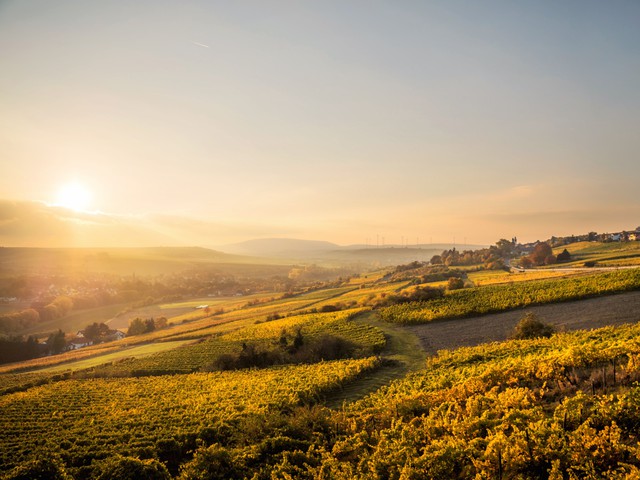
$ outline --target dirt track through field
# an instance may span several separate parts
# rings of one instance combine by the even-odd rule
[[[506,340],[518,322],[526,312],[533,312],[545,323],[553,324],[560,331],[597,328],[609,325],[618,325],[626,323],[634,323],[640,320],[640,291],[577,301],[530,307],[502,313],[459,319],[436,321],[426,324],[406,327],[420,338],[421,343],[428,355],[436,354],[438,350],[453,349],[463,346],[472,346],[488,342]]]

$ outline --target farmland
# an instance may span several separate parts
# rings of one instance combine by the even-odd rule
[[[640,379],[637,310],[640,300],[640,278],[637,270],[561,272],[539,270],[526,274],[466,267],[460,269],[412,265],[385,270],[295,292],[263,293],[214,299],[209,310],[198,309],[206,298],[196,297],[138,307],[138,313],[167,312],[168,327],[75,351],[2,366],[0,370],[0,471],[9,476],[44,467],[42,461],[74,478],[99,478],[115,462],[139,462],[158,471],[162,478],[203,478],[215,471],[227,478],[377,478],[382,470],[388,478],[451,478],[552,476],[567,470],[575,476],[624,477],[638,472],[635,400],[640,394],[633,382]],[[549,339],[506,340],[525,309],[561,330]],[[449,290],[443,277],[464,278],[464,288]],[[600,449],[588,457],[579,439]],[[428,300],[413,301],[422,291],[431,292]],[[616,441],[601,440],[611,434]]]

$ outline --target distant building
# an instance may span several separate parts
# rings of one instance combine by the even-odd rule
[[[104,337],[104,341],[106,342],[120,340],[126,337],[125,333],[119,330],[112,330]]]
[[[67,345],[67,350],[75,350],[89,346],[93,345],[93,342],[86,339],[87,338],[80,337],[76,337],[68,342]]]

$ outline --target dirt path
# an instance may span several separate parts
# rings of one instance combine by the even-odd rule
[[[454,320],[435,321],[428,324],[404,327],[418,336],[427,354],[432,355],[443,349],[453,349],[463,346],[473,346],[481,343],[506,340],[525,312],[533,312],[544,322],[555,325],[557,329],[566,331],[597,328],[603,326],[637,322],[640,318],[640,291],[583,300],[546,305],[529,307],[508,312]]]

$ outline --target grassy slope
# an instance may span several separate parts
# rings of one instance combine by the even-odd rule
[[[426,354],[417,336],[405,329],[382,321],[376,313],[369,311],[360,315],[355,321],[379,328],[384,332],[387,343],[380,355],[382,359],[386,361],[381,368],[370,373],[347,385],[341,390],[335,393],[325,404],[330,407],[336,408],[359,399],[383,386],[403,377],[408,373],[422,369],[426,359]]]
[[[553,251],[556,255],[562,252],[566,248],[570,253],[572,257],[572,261],[567,263],[563,263],[562,266],[581,266],[587,261],[594,261],[603,266],[611,265],[612,266],[637,265],[640,260],[640,242],[611,242],[607,243],[597,242],[579,242],[568,245],[554,248]]]

